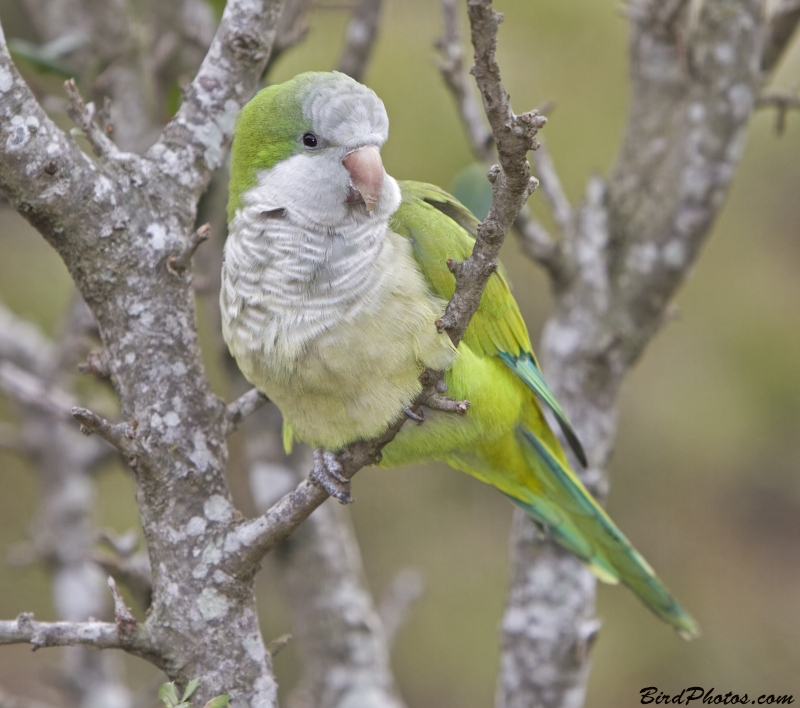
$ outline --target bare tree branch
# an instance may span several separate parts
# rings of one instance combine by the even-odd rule
[[[282,2],[270,0],[230,0],[211,48],[176,117],[144,158],[90,160],[43,112],[14,67],[0,33],[0,120],[12,130],[0,146],[0,187],[14,207],[37,228],[62,257],[98,323],[124,420],[139,421],[136,437],[144,452],[129,458],[136,476],[139,507],[153,569],[153,600],[145,627],[153,642],[170,645],[170,662],[162,665],[173,680],[185,682],[199,675],[206,677],[195,698],[201,702],[221,693],[231,693],[234,702],[275,706],[276,686],[257,623],[251,579],[235,578],[213,570],[205,577],[211,559],[191,552],[214,547],[232,521],[234,511],[222,472],[227,455],[225,406],[211,391],[203,372],[194,317],[194,295],[188,278],[174,278],[165,267],[169,256],[179,251],[193,230],[198,197],[229,143],[235,116],[254,91],[268,56]],[[88,414],[85,422],[106,431],[104,422]],[[124,444],[116,428],[108,434]]]
[[[164,665],[159,652],[142,628],[124,637],[120,632],[116,624],[96,621],[78,622],[34,622],[32,613],[22,613],[15,621],[0,621],[0,645],[30,643],[34,651],[45,647],[81,646],[99,649],[120,649],[148,660],[157,665]]]
[[[442,0],[442,5],[444,20],[444,34],[437,42],[437,48],[442,56],[439,66],[440,73],[454,98],[463,124],[468,136],[472,150],[479,160],[489,163],[494,160],[494,136],[485,121],[485,115],[474,93],[463,64],[463,53],[458,23],[457,0]]]
[[[756,103],[756,108],[774,108],[776,112],[775,130],[777,135],[782,135],[785,129],[787,116],[790,110],[800,110],[800,94],[796,91],[787,91],[771,90],[762,92]]]
[[[31,699],[19,696],[12,696],[0,688],[0,708],[59,708],[52,704],[46,703]]]
[[[350,76],[356,80],[361,81],[366,69],[378,31],[382,0],[356,0],[350,21],[346,29],[345,46],[339,64],[338,70]]]
[[[128,423],[112,424],[87,409],[74,406],[71,410],[72,415],[81,425],[81,432],[88,436],[94,433],[108,442],[125,455],[131,457],[141,452],[141,448],[135,443],[137,423]]]
[[[11,397],[21,405],[32,407],[45,414],[66,419],[69,415],[75,400],[70,395],[36,375],[30,373],[9,361],[0,361],[0,387]]]
[[[230,433],[236,430],[240,423],[246,418],[264,406],[269,400],[265,395],[256,389],[251,389],[227,406],[226,412],[228,431]]]
[[[283,5],[282,0],[262,0],[251,2],[234,0],[227,3],[217,32],[197,75],[185,92],[184,100],[177,114],[167,126],[158,142],[148,151],[147,156],[156,161],[165,173],[197,198],[207,186],[212,174],[222,163],[231,139],[235,119],[242,107],[251,97],[269,56],[275,37],[277,24]]]
[[[493,184],[493,197],[489,213],[479,228],[475,246],[471,255],[462,265],[454,293],[442,317],[442,327],[456,344],[461,340],[471,317],[477,308],[484,285],[497,266],[497,257],[501,246],[517,215],[538,183],[531,175],[526,152],[536,149],[535,135],[547,121],[535,111],[516,116],[511,109],[507,94],[502,85],[499,68],[495,58],[497,30],[503,16],[493,11],[490,0],[470,0],[468,4],[472,42],[475,49],[475,63],[471,71],[476,79],[497,146],[500,164],[491,170],[488,177]]]
[[[391,647],[398,632],[410,617],[412,609],[422,596],[425,589],[425,583],[422,574],[414,568],[406,568],[398,573],[392,580],[385,594],[380,603],[378,611],[383,625],[387,643]]]
[[[152,582],[150,565],[146,554],[139,553],[134,555],[119,558],[106,555],[96,555],[92,557],[93,562],[100,567],[103,571],[128,588],[134,598],[141,607],[146,610],[150,605],[152,597]]]
[[[569,233],[573,216],[572,208],[560,181],[551,156],[544,143],[541,143],[536,153],[536,166],[543,193],[548,203],[555,222],[563,234]]]
[[[783,0],[780,4],[775,8],[768,19],[767,30],[767,35],[761,59],[761,67],[764,72],[771,72],[777,65],[789,44],[800,22],[800,0]]]
[[[76,297],[64,316],[56,347],[48,339],[43,347],[38,337],[24,338],[17,344],[36,348],[24,364],[37,370],[37,376],[23,372],[23,376],[32,379],[36,393],[27,397],[12,396],[18,404],[21,421],[19,434],[25,443],[25,449],[37,471],[40,499],[36,522],[32,526],[32,539],[22,551],[15,549],[16,561],[44,562],[52,580],[53,601],[58,617],[66,621],[79,621],[103,615],[107,609],[107,597],[101,591],[102,579],[89,558],[94,536],[91,526],[94,492],[92,478],[96,465],[106,457],[106,446],[100,441],[87,439],[79,434],[67,409],[70,404],[68,394],[61,392],[56,398],[66,399],[54,411],[42,408],[41,399],[50,400],[54,384],[69,386],[73,379],[75,361],[83,354],[86,335],[93,333],[94,324],[83,302]],[[74,648],[62,653],[63,668],[59,676],[61,684],[74,695],[76,704],[85,707],[101,704],[106,708],[130,708],[130,694],[118,678],[117,656]],[[26,332],[25,323],[6,312],[5,323],[9,330],[0,330],[0,342],[11,332]],[[48,360],[37,361],[36,355],[42,351],[49,352]],[[20,376],[18,372],[14,378],[18,385]]]
[[[580,478],[601,501],[608,491],[608,471],[615,435],[618,395],[623,380],[647,343],[667,317],[670,300],[689,271],[723,203],[742,150],[745,127],[764,79],[759,69],[762,46],[762,0],[724,0],[696,4],[683,0],[665,3],[654,0],[638,0],[630,4],[632,97],[626,136],[611,180],[591,177],[584,202],[573,215],[573,235],[563,242],[569,278],[556,283],[556,306],[543,331],[540,356],[547,379],[579,433],[590,463]],[[526,708],[532,705],[565,708],[581,704],[589,669],[588,653],[598,629],[593,613],[595,580],[588,570],[551,541],[542,541],[524,515],[516,512],[512,542],[513,579],[503,623],[503,649],[496,705],[503,708]]]
[[[211,226],[208,222],[194,231],[189,241],[178,255],[170,257],[167,262],[167,266],[172,272],[177,274],[185,271],[188,267],[195,252],[199,246],[209,238]]]

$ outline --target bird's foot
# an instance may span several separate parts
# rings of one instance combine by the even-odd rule
[[[466,400],[459,400],[433,392],[427,399],[425,403],[429,408],[449,412],[453,412],[461,414],[465,414],[470,406],[470,401]]]
[[[409,407],[405,407],[404,410],[405,415],[410,419],[418,423],[418,424],[422,424],[425,420],[424,415],[422,411],[416,412]]]
[[[334,454],[320,447],[315,449],[313,455],[313,466],[310,476],[310,481],[318,485],[331,496],[335,498],[342,504],[348,504],[354,501],[350,495],[351,481],[342,474],[342,467]]]

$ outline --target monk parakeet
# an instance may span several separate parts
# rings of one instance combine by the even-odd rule
[[[423,409],[424,423],[405,426],[383,451],[382,466],[389,467],[427,459],[440,460],[499,489],[605,582],[624,582],[659,616],[687,637],[697,635],[697,626],[579,481],[543,414],[542,404],[552,411],[579,459],[585,464],[584,452],[565,414],[545,382],[530,343],[528,332],[501,269],[491,276],[478,309],[457,349],[435,326],[455,288],[446,260],[468,258],[479,221],[462,205],[439,187],[395,180],[385,173],[379,153],[388,136],[388,118],[383,104],[373,91],[341,73],[304,73],[287,82],[264,89],[241,111],[232,148],[227,240],[222,274],[221,305],[224,337],[244,376],[282,410],[286,445],[296,437],[316,448],[313,477],[334,495],[343,498],[334,453],[355,440],[376,437],[401,416],[421,390],[420,375],[425,368],[444,371],[448,395],[472,403],[466,415]]]

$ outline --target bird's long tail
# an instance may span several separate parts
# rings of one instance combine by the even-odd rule
[[[684,639],[699,637],[699,626],[676,601],[645,560],[633,547],[565,462],[557,441],[547,428],[543,429],[543,437],[553,438],[551,447],[520,424],[511,440],[506,438],[502,457],[494,449],[494,454],[451,457],[449,463],[498,488],[516,503],[560,544],[579,558],[601,580],[608,583],[622,582],[634,591],[653,612],[676,629]],[[505,470],[497,470],[497,459],[503,459]]]
[[[537,480],[546,490],[544,498],[532,493],[527,499],[513,498],[537,523],[547,527],[555,540],[577,556],[603,581],[614,583],[621,581],[635,592],[647,607],[677,630],[683,638],[690,639],[699,636],[699,627],[690,615],[678,604],[647,562],[636,550],[589,493],[574,473],[528,430],[521,428],[517,434],[524,455]]]

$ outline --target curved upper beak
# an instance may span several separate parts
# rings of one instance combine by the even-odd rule
[[[368,212],[372,211],[380,198],[384,176],[384,171],[379,150],[376,146],[364,146],[351,151],[343,158],[342,163],[350,175],[352,187],[345,203],[354,204],[363,202]]]

